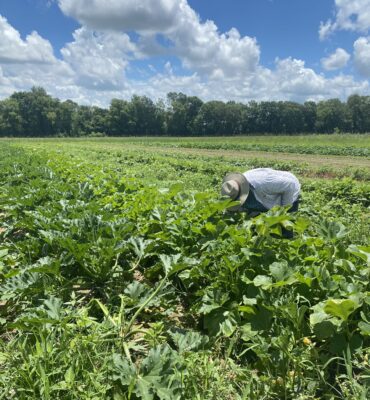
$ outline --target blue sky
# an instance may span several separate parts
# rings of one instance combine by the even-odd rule
[[[43,86],[51,94],[62,99],[70,98],[80,103],[107,105],[112,98],[129,98],[134,94],[146,95],[154,99],[164,98],[169,91],[178,91],[208,99],[234,100],[246,102],[252,100],[284,100],[305,101],[339,97],[344,100],[352,93],[370,95],[370,0],[126,0],[0,0],[0,98],[8,97],[13,91],[27,90],[34,86]]]

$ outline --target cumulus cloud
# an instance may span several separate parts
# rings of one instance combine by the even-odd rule
[[[325,40],[335,29],[335,25],[329,18],[329,20],[325,22],[325,23],[321,21],[320,23],[319,32],[319,37],[321,41]]]
[[[202,21],[185,0],[159,0],[155,2],[147,0],[59,0],[60,7],[67,14],[79,20],[83,26],[73,33],[73,40],[61,49],[62,60],[55,59],[49,42],[34,33],[35,37],[49,49],[23,61],[13,56],[13,64],[0,59],[0,97],[7,96],[16,90],[28,90],[33,86],[42,86],[51,94],[62,99],[71,99],[81,104],[94,104],[107,107],[112,98],[130,98],[133,94],[146,95],[154,99],[164,98],[168,92],[179,91],[208,100],[212,99],[241,101],[258,100],[291,100],[295,101],[316,100],[333,97],[345,98],[353,93],[365,94],[369,92],[369,81],[355,81],[352,76],[342,75],[330,79],[305,66],[304,61],[291,58],[277,59],[274,68],[265,68],[260,63],[260,48],[255,38],[243,36],[234,28],[222,34],[213,21]],[[355,43],[356,66],[364,71],[368,62],[367,53],[369,37]],[[147,72],[142,73],[143,78],[127,79],[128,68],[136,69],[132,61],[145,58],[148,62]],[[18,40],[6,39],[7,44],[0,43],[0,55],[12,52],[1,50],[12,43],[21,43],[21,50],[33,41],[22,40],[15,29],[7,23],[6,29]],[[338,49],[326,62],[330,68],[344,64],[349,55],[342,49]],[[186,69],[181,76],[177,75],[176,63],[171,64],[166,55],[176,56]],[[163,68],[154,60],[153,55],[161,57]]]
[[[212,21],[208,21],[204,24],[194,23],[191,28],[184,27],[173,35],[173,40],[176,45],[176,53],[183,61],[184,66],[212,78],[221,78],[234,77],[254,71],[259,63],[260,51],[256,39],[245,36],[241,37],[237,29],[233,28],[228,32],[224,34],[219,34],[216,26]]]
[[[53,49],[49,41],[42,38],[36,31],[27,36],[25,40],[21,39],[19,32],[12,27],[5,18],[0,15],[0,63],[22,63],[26,62],[31,63],[50,63],[55,61],[55,58],[53,54]]]
[[[368,31],[370,28],[370,0],[335,0],[335,21],[328,20],[326,23],[321,22],[319,30],[319,35],[321,40],[325,39],[329,35],[336,30],[348,30],[364,32]]]
[[[179,77],[170,72],[162,74],[158,74],[148,81],[147,85],[132,87],[133,91],[139,92],[154,98],[163,97],[170,91],[179,91],[198,96],[205,100],[212,100],[216,99],[225,101],[232,100],[244,102],[252,100],[262,101],[267,100],[287,100],[303,102],[307,100],[318,101],[329,98],[338,98],[345,99],[352,93],[367,94],[369,90],[369,84],[366,80],[358,82],[352,76],[342,75],[328,79],[324,75],[316,73],[313,69],[306,67],[304,61],[292,58],[276,59],[275,68],[271,69],[258,66],[255,71],[231,81],[224,85],[217,79],[210,79],[206,81],[196,74],[184,77]]]
[[[321,63],[324,69],[327,70],[334,70],[342,68],[346,66],[350,58],[350,56],[345,50],[341,48],[337,48],[335,52],[327,57],[321,59]]]
[[[313,100],[321,100],[327,98],[336,97],[344,99],[351,93],[366,93],[369,89],[369,83],[366,81],[356,82],[352,76],[344,75],[340,75],[336,77],[328,79],[323,74],[318,74],[312,69],[306,67],[304,61],[290,58],[282,60],[277,60],[276,70],[272,75],[272,82],[268,85],[276,89],[275,93],[281,93],[282,97],[288,98],[292,100],[300,101],[304,101],[308,99]]]
[[[61,51],[64,59],[76,74],[76,84],[88,88],[98,90],[111,90],[117,88],[122,88],[124,83],[124,75],[130,56],[135,50],[135,46],[130,40],[127,34],[116,32],[98,32],[82,27],[73,33],[74,41],[66,45]]]
[[[119,30],[145,32],[164,32],[173,28],[178,20],[181,16],[181,6],[185,4],[187,0],[157,0],[154,2],[151,0],[124,0],[58,0],[59,6],[64,13],[76,19],[84,25],[93,29],[104,30]]]
[[[354,59],[355,65],[359,72],[365,77],[370,78],[370,37],[361,37],[355,41],[354,46]]]
[[[242,37],[235,28],[224,34],[219,33],[217,27],[213,21],[201,22],[200,18],[188,4],[186,0],[159,0],[154,3],[150,0],[103,0],[59,0],[59,6],[64,13],[76,19],[85,25],[94,29],[125,31],[135,31],[141,35],[138,48],[142,55],[151,55],[151,51],[157,54],[161,52],[156,39],[157,34],[163,35],[169,42],[169,46],[164,50],[179,57],[183,62],[184,66],[197,72],[211,77],[215,76],[224,77],[236,74],[243,70],[248,71],[254,70],[259,61],[260,51],[256,39],[246,36]]]

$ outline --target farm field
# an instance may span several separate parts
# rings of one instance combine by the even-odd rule
[[[202,137],[144,137],[109,138],[109,141],[113,143],[123,143],[142,144],[146,146],[205,149],[237,150],[293,153],[304,154],[335,155],[360,156],[370,158],[370,134],[354,135],[332,134],[330,135],[316,135],[280,136],[235,136],[206,138]]]
[[[365,399],[370,398],[370,242],[370,135],[318,135],[306,137],[197,138],[120,138],[0,140],[0,368],[0,399]],[[218,193],[224,173],[263,166],[293,171],[302,182],[302,199],[299,212],[291,215],[284,209],[274,209],[255,218],[225,212],[229,202],[219,199]],[[281,227],[294,230],[294,237],[291,241],[281,237]]]

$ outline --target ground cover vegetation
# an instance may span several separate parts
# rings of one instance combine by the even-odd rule
[[[30,92],[16,92],[7,99],[0,101],[0,136],[32,137],[37,136],[119,136],[136,135],[146,136],[154,135],[187,136],[271,134],[278,135],[284,134],[345,132],[358,133],[370,132],[370,96],[351,95],[344,103],[338,99],[332,99],[316,102],[309,101],[302,104],[289,101],[268,101],[244,103],[215,101],[204,102],[196,96],[188,96],[182,93],[169,93],[166,99],[154,102],[148,97],[135,95],[129,100],[112,99],[109,108],[81,105],[69,100],[61,101],[48,95],[44,89],[35,87]]]
[[[294,141],[292,140],[292,136],[248,136],[226,137],[228,136],[210,138],[198,137],[187,138],[181,137],[177,138],[147,137],[143,138],[137,137],[127,137],[122,140],[126,143],[130,143],[140,145],[173,148],[207,149],[224,150],[241,150],[255,152],[255,151],[281,153],[311,154],[318,155],[339,155],[370,158],[370,134],[357,135],[349,134],[331,134],[328,139],[328,135],[309,135],[295,136]],[[111,143],[123,143],[120,137],[116,142],[113,138]]]
[[[33,141],[0,141],[0,383],[0,399],[368,399],[370,392],[370,363],[369,277],[370,269],[369,183],[352,178],[320,179],[303,164],[273,163],[272,167],[294,170],[302,181],[302,202],[297,215],[278,208],[255,218],[224,212],[229,202],[217,197],[224,172],[262,166],[263,160],[240,161],[198,156],[159,154],[153,149],[125,149],[125,143],[92,141]],[[281,239],[281,226],[294,230],[294,240]]]

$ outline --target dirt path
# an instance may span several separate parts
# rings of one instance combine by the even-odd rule
[[[148,151],[152,151],[157,153],[176,154],[184,154],[215,157],[223,157],[229,159],[263,159],[275,161],[289,161],[298,163],[302,163],[314,168],[323,167],[329,167],[333,168],[337,167],[342,169],[346,167],[357,168],[370,169],[370,160],[359,157],[324,155],[268,152],[258,151],[208,149],[186,148],[177,148],[161,146],[147,146],[125,143],[124,146],[125,148]]]

